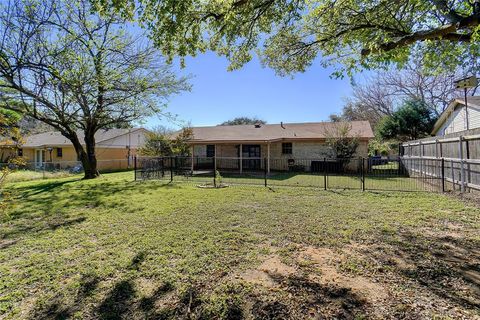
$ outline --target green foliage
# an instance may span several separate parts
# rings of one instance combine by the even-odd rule
[[[98,15],[88,0],[39,2],[35,0],[8,1],[8,10],[0,10],[0,37],[6,41],[0,41],[0,102],[4,108],[16,111],[49,125],[71,141],[82,164],[86,178],[93,178],[98,176],[95,148],[95,133],[102,129],[130,127],[146,118],[163,112],[169,96],[190,89],[185,77],[177,77],[171,67],[163,61],[162,57],[141,33],[125,31],[136,28],[115,12]],[[83,130],[83,139],[76,133]]]
[[[191,128],[184,128],[176,133],[167,133],[163,131],[150,132],[146,135],[146,139],[145,143],[139,150],[139,154],[146,156],[185,156],[190,154],[190,148],[187,142],[193,137],[193,132]]]
[[[351,133],[351,127],[348,123],[342,122],[335,122],[332,129],[325,131],[326,141],[327,145],[332,148],[335,154],[336,158],[343,160],[347,164],[349,160],[353,157],[357,149],[359,144],[358,137]]]
[[[23,142],[18,125],[18,121],[21,119],[21,115],[15,112],[1,108],[0,109],[0,135],[1,143],[0,147],[2,150],[2,155],[0,171],[0,216],[3,216],[8,206],[12,204],[13,198],[10,192],[5,190],[5,186],[8,177],[17,166],[24,164],[24,160],[20,157],[17,156],[17,149]],[[2,158],[4,153],[7,154],[6,158]]]
[[[479,31],[480,12],[470,0],[449,1],[443,0],[434,1],[428,0],[402,1],[386,0],[375,1],[367,0],[314,0],[310,1],[290,0],[262,0],[240,1],[196,0],[178,1],[142,0],[94,0],[97,10],[104,12],[112,10],[119,11],[132,18],[136,15],[150,31],[156,46],[171,59],[213,50],[226,57],[231,61],[230,69],[238,68],[250,60],[255,49],[261,47],[260,54],[264,63],[282,75],[305,71],[320,56],[322,66],[336,66],[335,76],[349,75],[361,69],[382,68],[392,63],[401,67],[413,57],[423,59],[430,71],[451,70],[457,67],[472,68],[472,60],[480,56]]]
[[[437,118],[425,104],[419,101],[406,101],[403,106],[402,106],[390,116],[384,117],[377,126],[376,131],[376,135],[383,140],[394,139],[401,141],[414,140],[425,137],[430,135]]]
[[[378,139],[373,139],[369,141],[368,150],[368,155],[371,156],[375,156],[379,155],[383,156],[387,156],[393,152],[397,152],[395,151],[398,150],[398,142],[394,141],[382,141]]]
[[[258,124],[264,124],[268,123],[264,120],[259,119],[255,117],[236,117],[236,118],[224,122],[219,125],[225,126],[223,125],[246,125],[253,124],[251,125]]]
[[[222,175],[221,175],[220,171],[216,170],[215,173],[215,185],[216,187],[220,187],[222,183],[223,179]]]

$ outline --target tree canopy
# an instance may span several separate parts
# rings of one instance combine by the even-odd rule
[[[89,0],[40,2],[33,0],[13,0],[2,3],[0,13],[0,101],[5,108],[19,112],[49,125],[71,141],[85,170],[85,179],[98,176],[95,148],[95,134],[98,130],[119,127],[128,127],[146,117],[160,112],[170,95],[188,89],[186,79],[177,77],[163,61],[161,55],[140,34],[132,35],[125,30],[126,20],[114,12],[101,15],[93,13]],[[85,136],[81,142],[79,131]]]
[[[352,87],[353,91],[351,96],[345,98],[346,102],[340,115],[331,115],[332,120],[343,121],[368,120],[374,129],[377,124],[384,116],[390,116],[408,100],[415,100],[420,101],[426,105],[437,118],[446,108],[453,99],[463,95],[463,91],[456,90],[454,80],[461,77],[461,70],[455,70],[452,72],[434,75],[426,73],[421,62],[411,62],[404,66],[404,70],[396,70],[378,71],[364,78],[361,83],[354,83]],[[475,95],[476,88],[467,90],[469,95]]]
[[[157,157],[162,156],[185,156],[190,154],[190,148],[187,142],[193,138],[193,132],[191,128],[184,128],[176,133],[166,131],[163,127],[147,134],[145,143],[139,150],[139,154],[145,156]]]
[[[408,101],[390,116],[384,117],[378,125],[376,129],[376,132],[379,137],[386,140],[391,139],[402,141],[419,139],[430,135],[437,118],[426,105],[426,104],[420,101],[410,100],[412,101]]]
[[[236,117],[236,118],[226,121],[220,124],[220,125],[224,126],[225,125],[244,125],[253,124],[251,125],[258,124],[264,124],[268,123],[264,120],[259,119],[255,117]]]
[[[429,70],[450,69],[454,66],[476,67],[476,60],[480,55],[479,41],[480,5],[479,1],[463,0],[450,1],[446,0],[380,0],[376,1],[366,0],[230,0],[226,1],[208,0],[161,1],[157,0],[94,0],[98,11],[107,12],[113,9],[131,17],[138,17],[145,27],[150,30],[152,39],[165,55],[171,57],[192,55],[212,49],[230,59],[230,69],[238,68],[251,59],[253,50],[261,47],[260,53],[264,63],[274,69],[280,74],[289,74],[304,70],[312,64],[316,57],[320,57],[323,65],[341,65],[334,75],[351,74],[358,69],[383,67],[389,63],[404,64],[413,56],[421,58]]]

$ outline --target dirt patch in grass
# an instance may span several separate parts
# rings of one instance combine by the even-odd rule
[[[299,259],[308,259],[314,262],[318,270],[319,275],[314,275],[310,277],[326,285],[336,285],[340,287],[348,289],[362,297],[370,303],[378,303],[388,298],[388,294],[386,288],[379,284],[372,281],[372,280],[362,276],[348,276],[339,272],[336,266],[346,260],[343,253],[339,254],[327,248],[317,248],[309,246],[300,252]]]
[[[80,180],[73,178],[12,184],[20,199],[7,220],[0,222],[0,319],[45,319],[66,318],[89,319],[446,319],[475,319],[480,317],[480,210],[457,199],[434,194],[418,193],[331,191],[326,192],[315,189],[278,188],[275,192],[256,187],[229,188],[206,192],[193,186],[165,185],[153,182],[133,183],[131,173],[103,175],[97,180]]]
[[[276,255],[271,255],[264,260],[258,268],[248,270],[242,273],[239,277],[243,280],[249,283],[262,285],[266,287],[274,287],[279,285],[273,279],[278,276],[287,277],[296,273],[296,269],[282,262],[280,256]]]

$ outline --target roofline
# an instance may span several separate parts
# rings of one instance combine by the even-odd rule
[[[432,135],[436,135],[436,134],[440,128],[446,121],[450,115],[455,109],[458,104],[465,105],[465,100],[461,98],[456,98],[451,101],[448,106],[442,113],[439,118],[434,125],[434,126],[431,133]],[[476,104],[477,103],[469,102],[467,98],[467,104],[470,105],[476,106],[476,107],[480,108],[480,105]]]
[[[274,142],[293,141],[324,141],[328,138],[324,137],[319,137],[317,138],[284,138],[266,139],[260,140],[256,139],[252,140],[220,140],[216,139],[216,140],[212,139],[212,140],[207,139],[197,140],[194,139],[187,141],[187,144],[206,144],[206,143],[210,144],[214,143],[219,144],[231,144],[235,143],[239,144],[248,143],[270,143]],[[366,140],[373,139],[375,136],[366,136],[362,137],[349,137],[352,138],[357,138],[361,140]]]
[[[107,139],[99,140],[95,141],[97,147],[99,143],[102,143],[119,137],[139,131],[143,131],[150,132],[150,131],[142,127],[138,127],[136,128],[132,128],[132,131],[120,134],[113,137]],[[60,146],[58,147],[73,146],[72,142],[65,144],[51,144],[31,145],[21,145],[21,148],[38,148],[55,147]],[[38,135],[40,134],[34,134],[36,135],[31,135],[33,136]],[[86,144],[82,143],[80,144],[84,145]],[[51,131],[54,132],[58,132],[56,131]]]
[[[283,124],[284,126],[291,125],[304,125],[319,124],[323,124],[334,123],[336,122],[326,121],[318,121],[316,122],[295,122],[271,123],[261,124],[261,126],[279,126]],[[209,128],[224,127],[228,127],[235,126],[233,127],[244,126],[254,126],[254,124],[242,124],[240,125],[215,125],[197,126],[193,126],[190,128]],[[341,121],[336,123],[359,123],[366,122],[370,124],[368,120],[356,120],[352,121]],[[177,132],[182,130],[181,129],[177,131]]]
[[[128,132],[124,133],[118,135],[107,139],[96,141],[96,143],[104,142],[110,140],[120,137],[125,135],[134,133],[135,132],[143,130],[143,131],[150,132],[150,131],[142,127],[137,127],[139,128],[133,128],[133,130]]]

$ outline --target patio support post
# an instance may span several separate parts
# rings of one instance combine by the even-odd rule
[[[243,151],[243,146],[241,143],[239,147],[239,151],[240,165],[239,163],[240,174],[242,174],[243,170],[243,159],[242,155]]]

